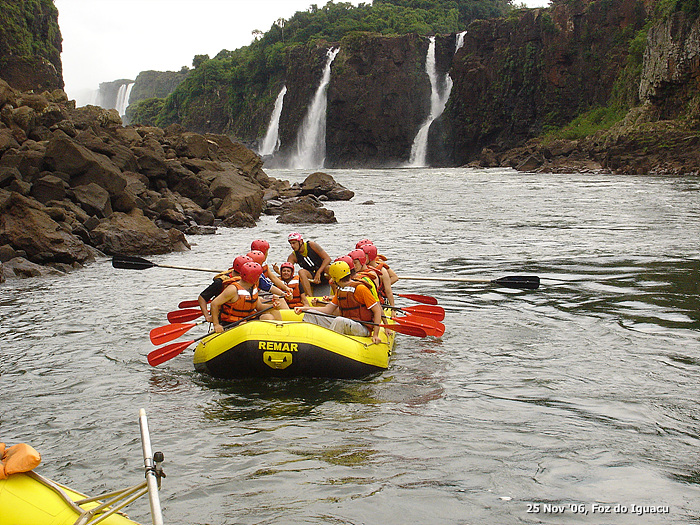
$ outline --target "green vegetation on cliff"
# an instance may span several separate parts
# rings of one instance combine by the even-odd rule
[[[195,56],[193,62],[194,70],[164,102],[162,110],[156,120],[162,127],[174,122],[195,130],[225,132],[250,140],[262,135],[272,106],[285,76],[289,53],[296,47],[340,42],[344,37],[359,33],[367,33],[387,35],[453,33],[464,29],[475,19],[502,16],[511,8],[508,0],[376,0],[372,4],[328,3],[322,7],[312,4],[307,11],[297,12],[288,20],[278,19],[266,33],[257,32],[257,38],[250,45],[231,51],[223,50],[213,58],[203,55]]]

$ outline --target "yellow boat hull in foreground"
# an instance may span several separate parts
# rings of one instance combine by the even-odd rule
[[[73,525],[80,516],[80,512],[53,487],[58,487],[71,501],[78,501],[86,498],[86,496],[61,485],[56,484],[31,472],[11,474],[7,479],[0,480],[0,525]],[[138,525],[124,515],[114,513],[101,522],[107,525]],[[92,502],[82,505],[83,510],[97,507],[97,503]]]
[[[269,321],[256,320],[245,323],[221,334],[214,334],[202,340],[195,349],[194,358],[195,369],[215,377],[224,378],[265,377],[305,377],[360,378],[388,369],[396,332],[380,329],[381,344],[373,344],[371,338],[343,335],[326,328],[297,320]],[[284,319],[300,319],[291,311],[283,311]]]

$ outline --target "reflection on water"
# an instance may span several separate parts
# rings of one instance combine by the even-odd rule
[[[521,174],[508,170],[452,170],[332,171],[337,181],[357,193],[351,202],[330,203],[339,224],[296,226],[306,237],[317,241],[334,257],[348,252],[360,238],[372,238],[399,275],[471,276],[494,279],[510,275],[539,275],[543,285],[536,291],[501,288],[493,284],[400,280],[397,291],[435,296],[447,311],[442,339],[399,336],[389,371],[363,380],[216,380],[194,372],[191,349],[155,369],[147,365],[146,355],[154,349],[147,336],[182,299],[194,299],[208,281],[198,272],[155,268],[141,272],[112,269],[107,259],[64,277],[8,282],[0,287],[0,374],[3,386],[0,442],[31,442],[43,455],[40,473],[90,493],[136,483],[142,468],[137,421],[137,408],[146,407],[155,449],[165,451],[167,476],[161,494],[167,523],[217,524],[504,523],[691,523],[699,520],[700,483],[697,464],[700,378],[700,220],[699,180],[694,178]],[[193,251],[150,257],[154,262],[189,267],[227,268],[233,253],[247,253],[252,238],[266,238],[271,244],[271,263],[286,260],[288,228],[265,216],[255,229],[221,229],[217,235],[192,238]],[[592,504],[669,505],[669,514],[558,515],[527,512],[530,504],[584,505],[589,511]],[[282,169],[270,175],[298,182],[308,174]],[[141,523],[150,522],[146,504],[128,512]]]

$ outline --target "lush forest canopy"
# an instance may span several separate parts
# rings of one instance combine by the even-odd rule
[[[212,58],[206,55],[195,55],[193,62],[194,69],[186,80],[161,105],[156,105],[152,99],[142,101],[130,111],[132,122],[165,126],[171,123],[183,121],[191,108],[209,97],[220,98],[222,89],[226,89],[228,114],[233,115],[250,109],[251,104],[271,103],[284,76],[286,65],[286,55],[291,47],[322,41],[335,43],[360,32],[387,35],[399,35],[413,33],[422,35],[445,34],[464,30],[472,20],[503,16],[512,8],[509,0],[376,0],[371,4],[352,5],[346,2],[328,2],[323,8],[313,3],[308,10],[295,13],[290,19],[278,19],[266,32],[254,31],[255,40],[249,45],[235,50],[223,50]],[[153,114],[156,106],[162,106],[160,112]]]

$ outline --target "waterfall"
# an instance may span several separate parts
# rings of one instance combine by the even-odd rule
[[[134,85],[134,82],[126,84],[122,84],[119,88],[117,95],[116,103],[115,108],[118,112],[120,116],[124,116],[127,108],[129,104],[129,97],[132,89]]]
[[[458,33],[456,36],[455,55],[459,49],[464,46],[464,38],[467,33],[466,29],[465,31]]]
[[[321,81],[299,131],[296,144],[296,152],[291,160],[290,168],[315,169],[323,167],[325,156],[326,115],[327,97],[327,88],[330,81],[332,63],[339,51],[339,48],[330,48],[327,53],[327,60]]]
[[[261,156],[271,155],[279,149],[279,122],[283,106],[283,100],[287,90],[286,86],[283,87],[276,99],[274,107],[270,118],[270,122],[265,136],[259,150],[258,154]]]
[[[443,84],[444,88],[440,90],[438,75],[436,66],[435,37],[431,37],[426,58],[426,71],[429,77],[431,87],[430,110],[428,117],[417,133],[412,146],[408,166],[411,167],[422,167],[427,165],[428,137],[430,127],[434,120],[440,116],[444,110],[453,85],[451,77],[446,73]]]

